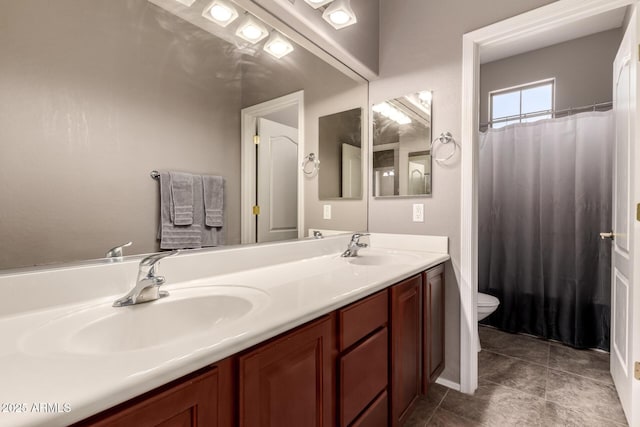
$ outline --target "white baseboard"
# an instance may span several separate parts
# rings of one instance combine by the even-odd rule
[[[460,392],[461,388],[460,384],[450,380],[445,379],[441,377],[439,377],[436,381],[436,383],[442,385],[446,387]]]

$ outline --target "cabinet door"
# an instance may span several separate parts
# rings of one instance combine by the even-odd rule
[[[420,374],[422,365],[421,356],[422,338],[421,325],[422,321],[421,308],[422,275],[418,275],[391,287],[391,404],[391,427],[402,425],[412,410],[415,402],[421,390]]]
[[[226,359],[215,367],[193,374],[129,401],[79,423],[74,426],[127,427],[133,426],[140,427],[149,426],[176,427],[180,426],[223,427],[229,427],[233,425],[233,387],[231,363],[231,359]]]
[[[240,426],[253,427],[298,427],[302,426],[331,427],[335,424],[335,363],[336,359],[335,326],[335,315],[332,314],[278,338],[249,352],[239,358],[240,384]]]
[[[445,337],[444,330],[444,268],[442,264],[424,273],[424,279],[425,283],[424,292],[424,308],[423,313],[424,323],[423,352],[424,356],[423,361],[423,393],[427,394],[428,384],[436,380],[444,368],[444,353],[445,349],[444,342]]]

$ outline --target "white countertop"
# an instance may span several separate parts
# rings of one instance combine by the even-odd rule
[[[25,277],[28,273],[0,277],[0,289],[5,300],[13,298],[5,291],[18,289],[16,283],[22,280],[30,293],[37,291],[49,281],[55,281],[56,293],[49,289],[41,291],[57,295],[56,305],[47,306],[37,298],[23,309],[0,307],[0,335],[3,341],[0,351],[0,426],[62,426],[78,421],[213,363],[320,316],[351,303],[419,272],[448,260],[446,238],[425,236],[371,235],[371,248],[360,250],[363,257],[392,256],[395,262],[382,265],[359,265],[339,256],[338,247],[345,247],[349,237],[338,236],[315,241],[253,246],[248,248],[187,255],[163,260],[160,270],[170,284],[162,287],[175,295],[185,292],[197,292],[199,287],[215,287],[221,291],[230,286],[250,288],[256,304],[247,315],[201,333],[177,338],[158,346],[108,353],[67,351],[65,345],[68,334],[63,320],[70,315],[89,312],[96,306],[119,310],[108,306],[130,286],[124,283],[115,291],[106,284],[119,276],[123,268],[137,270],[135,259],[126,266],[101,266],[106,288],[110,290],[110,294],[89,295],[78,300],[76,286],[87,286],[86,278],[97,271],[85,266],[80,271],[38,271],[36,275]],[[221,259],[227,266],[220,275],[202,271],[194,275],[191,263],[201,263],[206,258],[210,265]],[[58,283],[62,274],[71,277],[78,273],[82,285]],[[281,257],[271,265],[265,265],[265,258]],[[247,257],[255,258],[255,268],[248,267]],[[171,296],[145,305],[169,301]],[[237,260],[235,268],[230,267],[230,259]],[[441,239],[434,244],[427,239]],[[58,293],[69,294],[63,299]],[[124,309],[138,309],[141,305]]]

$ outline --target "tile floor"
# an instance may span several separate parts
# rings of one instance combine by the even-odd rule
[[[460,393],[437,384],[433,385],[427,396],[421,398],[414,413],[405,423],[405,427],[448,426],[582,426],[586,427],[625,426],[626,421],[609,373],[609,354],[586,350],[577,350],[563,345],[532,337],[507,333],[488,327],[480,326],[480,336],[483,349],[479,354],[479,388],[473,396]]]

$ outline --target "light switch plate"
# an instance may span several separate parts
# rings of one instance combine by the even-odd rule
[[[323,206],[323,219],[327,220],[331,219],[332,215],[331,210],[331,205],[327,204],[326,204],[324,205]]]
[[[424,222],[424,204],[413,204],[413,222]]]

